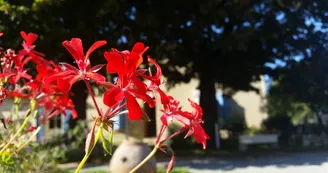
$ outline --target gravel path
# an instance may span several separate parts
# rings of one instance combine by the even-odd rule
[[[311,153],[291,154],[287,155],[271,156],[254,159],[242,160],[223,160],[219,159],[211,158],[204,160],[178,161],[176,166],[188,167],[191,173],[328,173],[328,152],[326,153]],[[165,163],[159,163],[159,166],[165,166]]]

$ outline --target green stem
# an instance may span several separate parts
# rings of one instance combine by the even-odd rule
[[[15,106],[15,112],[17,120],[19,120],[19,105],[17,104],[19,104],[17,99],[15,98],[14,104]]]
[[[98,129],[98,131],[96,135],[93,147],[90,149],[92,150],[87,153],[86,152],[82,160],[79,165],[75,171],[75,173],[79,173],[79,172],[83,167],[85,163],[89,157],[97,143],[101,135],[101,131],[103,130]]]
[[[30,108],[31,109],[27,110],[24,122],[23,123],[19,129],[15,134],[8,142],[0,151],[0,154],[2,154],[9,146],[19,135],[24,129],[25,127],[28,123],[33,112],[35,113],[34,111],[36,102],[34,101],[36,100],[31,100],[31,103]]]
[[[8,142],[1,150],[0,153],[4,152],[9,146],[18,136],[23,130],[28,122],[29,122],[29,120],[31,116],[31,114],[29,114],[25,119],[23,123],[19,129],[16,133]]]
[[[25,143],[20,146],[19,147],[16,151],[17,154],[21,149],[22,149],[36,136],[40,130],[41,130],[42,126],[39,126],[30,137]]]
[[[128,173],[133,173],[135,172],[146,163],[153,157],[159,148],[159,144],[156,144],[154,147],[154,148],[150,154],[141,162],[134,168]]]

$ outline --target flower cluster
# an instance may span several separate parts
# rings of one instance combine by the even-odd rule
[[[200,106],[189,99],[193,112],[184,111],[179,104],[172,96],[168,96],[159,88],[162,83],[162,71],[159,65],[149,56],[143,56],[148,48],[142,43],[136,43],[133,47],[131,51],[126,50],[120,51],[116,49],[112,49],[104,52],[104,57],[107,61],[107,64],[101,64],[91,67],[90,59],[91,53],[102,46],[106,45],[106,41],[98,41],[93,44],[84,55],[82,40],[78,38],[73,38],[62,43],[62,44],[75,60],[77,67],[66,63],[57,64],[44,58],[45,55],[36,51],[34,43],[38,37],[37,34],[21,32],[24,41],[22,45],[23,48],[17,53],[13,50],[9,49],[1,54],[1,68],[0,81],[1,81],[0,100],[1,104],[6,97],[22,98],[31,100],[32,106],[44,107],[46,111],[40,118],[43,122],[52,117],[61,114],[65,114],[65,110],[71,110],[73,114],[73,119],[77,117],[73,102],[69,97],[71,88],[76,82],[81,80],[85,82],[98,114],[94,117],[94,124],[90,132],[87,137],[85,148],[86,154],[77,171],[81,168],[91,152],[99,138],[102,138],[104,149],[109,152],[108,146],[111,146],[111,139],[103,136],[103,130],[113,133],[113,122],[111,118],[122,114],[123,107],[127,107],[128,116],[130,120],[139,120],[146,116],[139,104],[138,100],[148,104],[151,108],[157,105],[162,105],[162,127],[156,141],[155,146],[160,149],[164,146],[164,142],[187,130],[187,136],[193,135],[198,143],[202,144],[204,149],[206,148],[206,142],[209,138],[202,127],[202,110]],[[103,95],[103,103],[107,106],[107,110],[100,109],[91,88],[90,82],[94,82],[98,85],[106,88],[106,91]],[[172,121],[180,122],[182,126],[180,130],[165,139],[162,139],[164,132]],[[103,75],[97,72],[105,65],[108,74],[114,74],[118,76],[114,83],[108,81]],[[141,68],[143,63],[147,63],[155,68],[155,74],[149,69]],[[29,72],[30,69],[26,68],[27,65],[34,67],[38,75],[32,76]],[[30,126],[29,131],[37,129]],[[11,89],[7,84],[14,85]]]
[[[57,83],[46,83],[46,79],[51,75],[64,71],[64,69],[59,65],[51,61],[47,61],[44,57],[45,55],[39,52],[35,51],[35,47],[34,43],[38,37],[38,35],[31,33],[26,34],[22,30],[21,35],[23,39],[22,48],[17,54],[13,49],[8,49],[5,51],[0,53],[1,70],[0,77],[0,91],[1,89],[0,103],[3,103],[4,99],[8,97],[14,98],[17,101],[24,99],[30,100],[33,108],[38,107],[44,107],[46,111],[42,114],[43,119],[48,119],[56,115],[63,114],[65,115],[65,110],[72,110],[73,119],[77,117],[73,102],[69,97],[69,92],[59,87]],[[37,73],[37,75],[33,76],[28,72],[33,70],[26,67],[28,66],[34,66]]]

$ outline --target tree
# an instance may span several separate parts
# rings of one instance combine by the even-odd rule
[[[270,89],[269,104],[272,107],[274,103],[280,103],[280,105],[275,107],[281,110],[285,109],[293,110],[291,106],[296,106],[295,103],[302,103],[312,111],[317,117],[318,123],[322,125],[322,120],[321,115],[326,112],[327,112],[328,104],[327,98],[328,94],[328,76],[326,72],[325,72],[328,67],[328,57],[324,54],[325,49],[321,49],[319,53],[313,54],[311,58],[305,59],[298,63],[293,64],[288,68],[281,69],[281,76],[277,79],[276,84]]]
[[[154,1],[142,0],[138,1],[116,0],[103,1],[99,0],[72,0],[68,1],[40,0],[19,1],[15,0],[9,4],[4,1],[0,1],[0,8],[2,20],[0,24],[0,28],[8,34],[5,38],[5,43],[14,44],[18,42],[8,42],[7,38],[13,39],[20,29],[40,33],[39,49],[44,51],[48,56],[61,60],[69,58],[59,43],[64,40],[74,36],[83,38],[85,44],[90,45],[94,40],[103,39],[110,41],[109,45],[124,48],[130,47],[135,41],[142,41],[151,46],[150,52],[165,65],[163,71],[171,85],[181,82],[187,82],[192,78],[198,78],[200,82],[199,88],[201,92],[200,102],[204,112],[205,127],[212,139],[209,143],[209,148],[215,148],[214,134],[215,134],[214,124],[217,120],[217,106],[215,96],[216,84],[222,88],[230,88],[234,90],[255,90],[250,83],[259,79],[262,74],[273,72],[264,65],[269,62],[273,63],[278,59],[284,61],[288,64],[293,62],[293,56],[306,53],[307,48],[312,46],[308,44],[309,39],[304,32],[312,32],[314,24],[305,24],[306,17],[327,22],[324,10],[328,2],[317,3],[308,1],[262,0],[249,1],[245,0],[217,0],[199,1],[195,0],[181,1],[172,0],[162,1]],[[326,26],[325,22],[322,26]]]
[[[304,124],[304,119],[313,119],[314,115],[313,111],[311,109],[307,103],[301,102],[293,97],[292,97],[287,93],[282,92],[279,84],[277,80],[271,87],[269,93],[269,94],[266,98],[266,105],[264,105],[264,111],[268,112],[269,118],[278,118],[284,119],[281,117],[289,117],[294,125],[300,124]],[[293,84],[297,85],[297,82]]]
[[[273,71],[265,66],[269,62],[274,63],[279,60],[284,62],[288,65],[295,63],[294,56],[307,56],[307,50],[314,47],[318,44],[318,40],[322,40],[323,34],[315,31],[315,24],[306,22],[308,18],[317,21],[325,21],[326,17],[324,8],[328,6],[326,2],[319,3],[309,2],[275,0],[249,1],[211,0],[201,2],[197,1],[140,1],[131,4],[135,9],[135,19],[130,22],[134,29],[131,33],[133,38],[143,38],[156,49],[152,49],[156,55],[164,61],[166,68],[162,70],[167,76],[170,84],[181,82],[187,82],[192,78],[198,78],[200,82],[199,88],[201,92],[200,103],[203,109],[206,130],[213,139],[215,135],[214,123],[217,122],[217,106],[215,96],[216,84],[222,88],[229,88],[233,90],[255,90],[250,83],[259,79],[262,74],[278,75],[277,71]],[[215,140],[210,140],[209,147],[214,148]],[[313,42],[316,37],[320,39]],[[322,26],[326,27],[326,22]]]

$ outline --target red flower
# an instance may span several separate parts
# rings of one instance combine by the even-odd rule
[[[10,83],[15,84],[22,78],[24,78],[28,80],[32,80],[32,76],[27,73],[28,70],[24,68],[25,64],[30,60],[32,59],[28,58],[24,58],[24,57],[20,55],[16,55],[14,50],[8,49],[6,53],[3,58],[5,59],[1,61],[11,61],[5,64],[8,65],[8,68],[4,68],[2,69],[6,72],[2,74],[1,73],[1,77],[10,77]],[[11,69],[11,63],[15,64],[13,69]]]
[[[54,81],[50,83],[46,83],[45,80],[46,79],[50,76],[56,74],[57,74],[63,71],[62,67],[58,65],[51,61],[50,60],[48,64],[40,64],[36,66],[36,69],[38,73],[35,78],[35,82],[38,82],[40,87],[41,92],[49,94],[53,94],[56,92],[60,92],[62,91],[58,86],[56,81]]]
[[[161,101],[162,104],[164,105],[169,103],[170,101],[166,95],[160,88],[159,86],[162,84],[161,81],[162,71],[160,67],[153,59],[148,56],[148,61],[153,64],[156,68],[156,72],[155,76],[148,76],[144,74],[141,74],[139,75],[146,79],[147,79],[151,82],[150,83],[148,87],[148,91],[149,90],[154,94],[152,95],[156,96],[156,92],[159,93]]]
[[[90,47],[85,56],[84,57],[83,47],[81,39],[77,38],[74,38],[70,40],[72,41],[67,41],[67,40],[62,43],[63,45],[69,52],[73,57],[79,68],[79,69],[71,65],[66,63],[61,63],[64,67],[64,71],[53,75],[49,77],[46,81],[50,84],[53,80],[57,80],[58,86],[62,89],[66,91],[69,91],[72,85],[76,82],[80,80],[89,80],[91,79],[97,82],[105,82],[105,77],[97,73],[96,72],[101,69],[103,65],[97,65],[92,68],[90,68],[90,62],[89,57],[92,52],[96,49],[106,44],[106,41],[98,41],[96,42]]]
[[[33,61],[37,64],[43,63],[47,63],[48,62],[44,59],[43,58],[45,55],[41,53],[34,50],[35,47],[34,43],[38,37],[38,35],[33,33],[29,33],[27,34],[23,31],[19,32],[24,40],[23,44],[22,42],[23,49],[20,51],[19,52],[20,55],[25,56],[27,55],[31,57]]]
[[[26,132],[27,133],[28,132],[32,132],[37,129],[37,127],[32,125],[30,125]]]
[[[105,92],[103,99],[104,104],[110,107],[116,106],[126,98],[127,107],[129,112],[128,115],[130,120],[138,120],[142,118],[142,111],[139,105],[136,100],[136,97],[148,103],[150,107],[154,107],[155,102],[150,96],[146,94],[147,90],[147,86],[138,78],[146,70],[136,70],[143,61],[142,55],[149,47],[145,47],[143,43],[136,43],[133,48],[131,52],[125,51],[120,52],[115,49],[112,49],[112,52],[105,52],[104,55],[108,63],[106,67],[109,73],[118,73],[117,87],[114,87]]]
[[[66,110],[71,110],[72,114],[72,118],[75,119],[78,117],[75,107],[72,100],[67,97],[69,96],[65,95],[61,95],[54,98],[48,97],[38,103],[44,105],[45,105],[45,109],[50,112],[50,113],[47,118],[49,119],[55,116],[60,114],[64,114],[65,117],[66,115]]]
[[[181,115],[189,119],[189,124],[184,128],[189,128],[189,130],[185,137],[185,138],[193,134],[195,139],[197,143],[201,143],[203,145],[203,149],[206,149],[206,140],[210,139],[201,125],[203,123],[202,116],[203,116],[202,109],[198,104],[188,99],[188,100],[193,108],[194,109],[193,112],[185,112]]]
[[[171,96],[168,96],[169,103],[165,104],[164,105],[164,110],[160,110],[164,113],[163,114],[160,118],[162,122],[163,125],[168,126],[173,119],[175,119],[179,121],[183,124],[186,125],[188,124],[187,119],[181,117],[182,110],[181,109],[180,102],[176,100]]]
[[[8,49],[4,54],[1,52],[3,55],[0,60],[1,62],[1,71],[0,78],[10,77],[16,74],[15,70],[14,69],[14,59],[18,57],[17,56],[14,51],[15,50]]]

